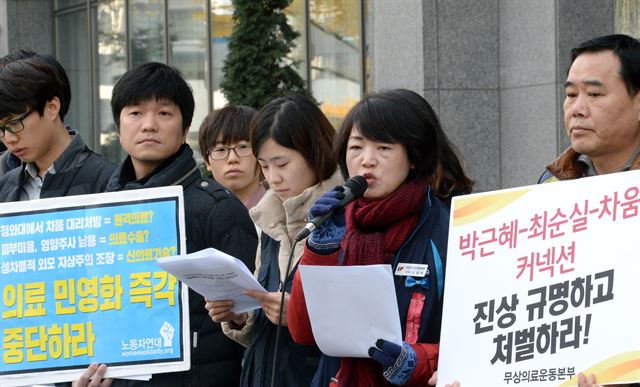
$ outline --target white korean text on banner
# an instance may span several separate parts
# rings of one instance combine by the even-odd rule
[[[640,381],[640,305],[637,297],[640,278],[639,240],[640,222],[640,170],[571,181],[545,184],[457,197],[452,204],[438,378],[439,387],[456,379],[465,387],[480,386],[509,386],[523,384],[534,386],[576,386],[578,372],[595,373],[599,384]]]
[[[164,188],[0,204],[0,292],[1,342],[0,385],[7,386],[74,380],[92,362],[109,364],[109,376],[129,376],[189,369],[189,334],[185,287],[154,263],[156,258],[185,253],[182,187]]]

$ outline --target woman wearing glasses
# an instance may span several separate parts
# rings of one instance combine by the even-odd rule
[[[293,252],[293,265],[301,257],[304,242],[294,246],[295,235],[305,224],[306,213],[313,202],[323,193],[343,181],[336,171],[337,164],[332,151],[332,143],[335,131],[327,119],[314,102],[299,94],[272,100],[258,112],[251,124],[251,143],[254,154],[270,187],[262,199],[250,212],[251,217],[262,231],[256,262],[256,278],[268,292],[246,292],[261,304],[261,309],[246,313],[235,313],[231,311],[233,301],[209,301],[206,306],[212,319],[222,323],[224,333],[247,347],[243,363],[241,386],[270,386],[282,290],[285,294],[275,376],[275,385],[281,387],[294,386],[308,386],[317,367],[320,354],[316,347],[300,345],[293,342],[286,326],[291,278],[286,271],[289,257]]]
[[[250,135],[249,129],[251,121],[257,110],[250,107],[230,105],[210,113],[203,121],[199,130],[199,146],[207,168],[212,174],[214,179],[237,196],[248,209],[254,207],[266,192],[265,184],[261,182],[262,178],[259,165],[254,155],[249,141]]]

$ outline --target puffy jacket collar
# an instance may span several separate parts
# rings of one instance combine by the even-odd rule
[[[90,157],[93,152],[88,147],[81,137],[80,133],[72,130],[67,126],[66,128],[69,134],[72,138],[71,142],[59,157],[55,160],[53,164],[55,172],[61,174],[80,167],[85,163],[86,159]],[[26,170],[26,163],[23,163],[21,167],[20,178],[20,184],[24,184],[28,177]],[[85,152],[86,149],[89,152]]]
[[[555,159],[551,164],[547,166],[547,170],[553,175],[560,180],[567,180],[580,178],[584,176],[586,166],[581,162],[577,161],[580,154],[570,147]],[[640,169],[640,154],[631,162],[630,170]]]
[[[90,152],[82,152],[88,148],[81,137],[79,132],[76,132],[67,127],[68,133],[73,138],[71,142],[57,160],[54,161],[54,166],[56,173],[62,173],[72,169],[78,168],[79,166],[83,165],[85,161],[91,154]]]
[[[187,145],[183,144],[179,151],[164,162],[155,170],[151,174],[140,180],[135,180],[135,174],[130,156],[128,156],[112,175],[107,186],[107,191],[115,191],[180,185],[186,187],[201,176],[193,156],[191,148]]]
[[[550,172],[560,180],[565,180],[574,179],[582,177],[585,171],[585,165],[577,160],[580,154],[571,147],[569,147],[557,158],[549,165],[546,167]]]
[[[89,156],[90,157],[93,152],[89,149],[81,137],[80,133],[72,130],[67,126],[66,128],[72,139],[71,143],[67,147],[59,157],[53,163],[56,173],[63,173],[81,167]],[[21,181],[25,182],[27,176],[24,170],[26,167],[26,163],[22,165],[23,172]],[[89,152],[85,152],[85,150],[89,150]]]

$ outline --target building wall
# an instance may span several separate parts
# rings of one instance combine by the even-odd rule
[[[494,0],[477,1],[471,0],[437,0],[436,5],[438,32],[438,69],[439,114],[445,130],[463,155],[468,173],[477,182],[475,190],[486,190],[498,188],[501,184],[500,167],[500,141],[499,76],[498,3]]]
[[[4,11],[6,18],[6,23],[0,23],[0,41],[2,41],[4,33],[6,33],[7,44],[5,54],[21,48],[28,49],[38,52],[52,54],[54,54],[53,0],[0,0],[0,21],[2,21],[2,14]],[[2,48],[2,43],[0,43],[0,54],[3,54]]]
[[[444,129],[463,156],[468,174],[477,181],[476,190],[481,191],[534,184],[546,165],[568,146],[562,122],[563,85],[569,62],[569,50],[577,44],[592,37],[614,32],[614,0],[395,0],[370,0],[367,20],[372,90],[400,87],[408,88],[424,95],[438,113]]]
[[[8,44],[7,21],[7,0],[0,0],[0,56],[5,56],[8,52]]]
[[[559,150],[558,142],[559,118],[561,114],[561,100],[558,95],[557,55],[556,26],[557,5],[555,0],[541,0],[539,1],[501,1],[499,10],[500,48],[500,109],[501,145],[499,151],[502,160],[500,168],[502,186],[506,187],[533,184],[542,171],[545,165],[555,158]]]
[[[563,84],[568,66],[570,49],[587,38],[615,32],[615,0],[368,0],[366,16],[366,49],[369,78],[367,82],[371,89],[407,88],[424,95],[438,113],[444,128],[463,156],[468,174],[477,181],[476,190],[482,191],[534,184],[546,165],[568,145],[562,121]],[[47,53],[54,53],[53,0],[0,0],[0,56],[19,48],[28,48]]]

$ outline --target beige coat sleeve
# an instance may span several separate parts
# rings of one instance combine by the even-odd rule
[[[225,335],[233,340],[237,342],[245,347],[248,347],[251,341],[251,333],[253,329],[255,322],[255,314],[252,310],[252,312],[248,312],[249,316],[244,326],[240,329],[234,329],[226,322],[221,323],[222,330]]]

